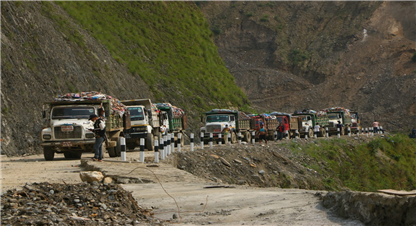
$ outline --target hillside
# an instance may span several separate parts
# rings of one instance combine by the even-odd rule
[[[341,106],[356,110],[360,113],[363,124],[368,127],[373,120],[378,120],[385,129],[394,130],[408,129],[416,123],[416,62],[412,60],[416,51],[416,28],[415,24],[416,2],[381,2],[377,1],[353,2],[326,1],[322,2],[264,2],[252,1],[242,2],[238,1],[224,2],[198,2],[215,35],[215,41],[220,54],[230,71],[236,79],[237,85],[243,89],[255,107],[267,111],[279,111],[290,112],[307,108],[319,110],[326,107]]]
[[[120,99],[149,98],[158,102],[169,102],[184,109],[190,115],[190,128],[198,128],[199,113],[212,108],[225,107],[239,107],[249,104],[246,95],[235,85],[234,78],[228,71],[218,54],[216,46],[211,39],[212,33],[200,10],[191,2],[2,2],[1,72],[2,76],[1,94],[2,154],[13,155],[18,154],[40,152],[39,138],[42,122],[41,111],[43,102],[52,100],[56,95],[70,92],[89,91],[93,90],[105,93]]]

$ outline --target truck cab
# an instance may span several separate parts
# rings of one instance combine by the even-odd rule
[[[110,115],[110,100],[86,100],[84,101],[57,101],[44,103],[42,115],[44,119],[44,123],[43,128],[40,133],[41,143],[43,147],[45,160],[53,160],[55,153],[63,153],[66,158],[73,158],[77,159],[81,158],[82,152],[93,152],[93,146],[95,142],[95,135],[89,129],[93,129],[93,122],[88,120],[91,114],[100,115],[99,109],[104,108],[108,118],[105,119],[107,137],[109,140],[106,146],[109,151],[114,151],[114,147],[116,147],[118,138],[123,131],[126,122],[123,117],[118,114],[114,115]]]
[[[145,139],[145,146],[149,151],[153,151],[154,147],[154,136],[159,136],[159,127],[160,125],[158,112],[152,108],[152,104],[150,99],[134,99],[130,100],[124,100],[120,102],[127,106],[127,110],[130,112],[131,128],[125,132],[126,138],[126,145],[128,149],[133,149],[140,145],[140,139],[143,138]]]
[[[218,140],[218,134],[222,133],[222,132],[227,124],[231,131],[231,137],[232,143],[235,143],[236,141],[235,131],[237,130],[237,123],[236,123],[238,115],[238,111],[234,110],[220,109],[215,109],[208,112],[205,112],[202,121],[206,125],[199,130],[204,133],[204,142],[207,143],[210,137],[211,132],[214,140]]]

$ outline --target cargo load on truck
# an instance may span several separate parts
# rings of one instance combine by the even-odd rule
[[[53,160],[55,153],[63,153],[66,158],[81,158],[82,152],[93,152],[93,146],[95,142],[95,135],[89,129],[93,128],[93,123],[88,120],[90,115],[94,114],[104,119],[106,127],[106,139],[104,145],[111,157],[119,156],[120,144],[119,138],[123,134],[123,130],[130,128],[130,118],[125,106],[117,98],[95,91],[90,92],[70,93],[56,96],[53,101],[44,103],[43,108],[44,127],[41,132],[41,145],[44,149],[44,154],[45,160]]]
[[[219,141],[219,136],[227,125],[231,132],[231,143],[237,143],[237,133],[241,132],[242,136],[245,141],[250,142],[251,138],[251,131],[255,131],[251,128],[250,121],[251,119],[249,115],[241,111],[236,110],[224,109],[213,109],[209,111],[202,114],[201,120],[205,125],[199,130],[204,133],[204,137],[200,138],[204,140],[204,143],[208,143],[210,138],[210,134],[213,134],[213,140],[217,142]],[[223,140],[224,138],[220,138]]]

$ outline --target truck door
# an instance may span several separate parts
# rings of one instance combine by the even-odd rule
[[[283,122],[285,127],[285,131],[288,131],[289,129],[289,125],[288,118],[286,117],[284,117]]]

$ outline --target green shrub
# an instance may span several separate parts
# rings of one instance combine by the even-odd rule
[[[247,13],[246,16],[249,17],[253,16],[253,13]]]
[[[268,16],[269,15],[263,15],[263,16],[260,20],[260,21],[265,22],[269,21]]]

